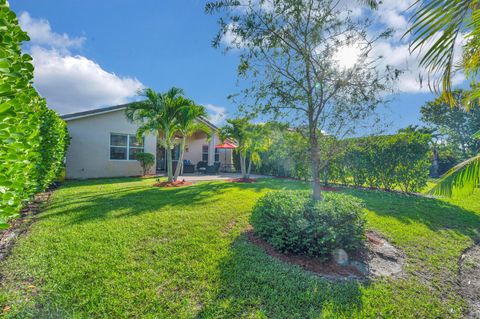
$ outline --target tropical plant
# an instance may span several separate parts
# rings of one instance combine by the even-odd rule
[[[19,26],[16,15],[9,7],[5,0],[0,0],[0,139],[0,228],[8,227],[8,220],[17,216],[24,204],[30,200],[35,193],[45,190],[57,177],[63,165],[63,160],[69,140],[65,122],[60,118],[56,112],[47,108],[46,101],[37,93],[32,84],[34,67],[31,63],[32,58],[26,54],[22,54],[21,42],[30,40],[27,35]]]
[[[474,190],[480,186],[480,153],[479,155],[474,156],[457,165],[444,174],[440,180],[429,192],[431,194],[450,197],[454,194],[463,196],[468,195],[474,192]],[[480,139],[480,130],[473,135],[476,139]]]
[[[155,158],[153,154],[144,152],[139,152],[135,154],[135,158],[140,164],[142,168],[143,173],[144,177],[155,163]]]
[[[263,124],[251,124],[248,117],[242,117],[244,118],[227,119],[227,125],[223,126],[220,131],[220,138],[224,141],[228,139],[236,142],[238,146],[235,151],[239,154],[240,160],[240,167],[243,180],[244,179],[249,179],[253,162],[257,166],[261,166],[261,160],[260,153],[268,148],[269,140],[267,129]]]
[[[261,114],[270,115],[275,119],[282,118],[297,127],[302,127],[308,138],[310,167],[314,201],[321,199],[320,171],[327,161],[323,161],[319,141],[323,131],[338,138],[355,134],[355,128],[363,121],[370,116],[375,108],[384,102],[385,92],[389,90],[391,82],[399,73],[389,67],[380,70],[379,64],[381,57],[374,57],[369,55],[376,40],[390,36],[390,31],[370,37],[371,23],[369,18],[352,18],[347,7],[339,5],[337,0],[311,0],[241,1],[223,0],[208,2],[205,9],[209,13],[219,15],[219,31],[213,42],[214,46],[237,50],[239,58],[238,73],[239,79],[247,79],[246,88],[233,97],[240,100],[240,110],[256,115]],[[352,59],[350,66],[339,62],[338,56],[343,48],[353,48],[359,51],[358,59]],[[377,1],[363,1],[375,7]]]
[[[185,150],[187,138],[196,132],[204,132],[209,138],[213,130],[201,120],[202,117],[206,117],[207,113],[205,107],[199,105],[195,105],[191,100],[189,104],[182,107],[177,114],[177,133],[181,136],[180,149],[180,154],[177,166],[174,175],[174,180],[177,180],[182,171],[183,167],[183,161]]]
[[[220,129],[220,138],[224,141],[228,139],[236,142],[237,146],[236,151],[239,155],[240,159],[240,166],[242,178],[247,178],[246,158],[248,153],[248,147],[247,149],[249,135],[248,134],[249,118],[236,118],[234,119],[228,119],[227,124]]]
[[[478,0],[416,0],[416,10],[412,17],[412,25],[408,32],[414,37],[410,47],[412,51],[424,51],[420,64],[426,68],[429,74],[429,80],[433,78],[434,87],[436,91],[441,90],[442,97],[450,106],[458,103],[452,93],[452,79],[457,70],[462,70],[471,82],[472,90],[464,97],[463,102],[467,109],[471,107],[473,102],[480,98],[480,87],[478,83],[478,74],[480,66],[480,8]],[[456,52],[461,45],[463,51],[461,61],[456,60]],[[434,79],[436,75],[440,75],[439,81]],[[460,43],[465,40],[464,44]]]
[[[169,183],[173,181],[172,150],[177,142],[176,137],[179,128],[177,119],[178,115],[182,108],[187,107],[192,105],[192,101],[183,96],[183,90],[174,87],[164,93],[157,93],[149,88],[140,92],[140,95],[147,99],[141,101],[132,103],[128,105],[125,111],[126,116],[130,121],[138,123],[139,127],[136,134],[140,137],[147,133],[152,132],[157,134],[159,144],[163,146],[167,151],[167,174]]]

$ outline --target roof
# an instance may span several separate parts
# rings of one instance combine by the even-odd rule
[[[76,119],[88,117],[103,114],[113,112],[124,109],[130,104],[123,104],[121,105],[111,106],[107,107],[94,109],[80,112],[72,113],[61,115],[61,118],[66,121],[74,120]],[[214,130],[218,130],[218,127],[205,118],[201,117],[199,120],[209,126]]]

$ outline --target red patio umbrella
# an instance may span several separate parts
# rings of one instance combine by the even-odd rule
[[[224,142],[223,144],[219,144],[214,147],[217,149],[233,149],[237,148],[237,146],[233,144],[228,142]]]
[[[219,144],[214,147],[217,149],[234,149],[238,147],[232,143],[226,142],[222,143],[224,144]],[[225,164],[225,170],[226,168],[226,153],[225,151],[224,160]]]

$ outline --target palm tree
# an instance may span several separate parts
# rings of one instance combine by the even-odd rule
[[[411,45],[411,52],[426,50],[420,61],[421,65],[425,67],[430,75],[440,75],[440,81],[436,81],[434,88],[441,88],[443,97],[452,105],[456,104],[452,94],[452,77],[457,69],[462,69],[472,84],[472,90],[465,100],[468,109],[473,101],[480,99],[480,87],[478,83],[478,74],[480,66],[480,6],[478,0],[417,0],[418,9],[412,16],[412,27],[406,32],[414,36]],[[459,42],[463,39],[467,40],[463,46],[463,55],[461,61],[455,61],[455,53]]]
[[[178,125],[177,118],[178,114],[182,108],[191,105],[191,101],[183,97],[183,90],[174,87],[164,93],[157,93],[149,88],[142,91],[140,95],[146,97],[144,101],[135,102],[128,105],[125,112],[127,117],[130,121],[138,123],[140,125],[137,131],[139,137],[149,132],[154,132],[157,134],[159,143],[167,150],[167,174],[169,183],[173,181],[172,156],[171,150],[175,147],[175,135],[178,130]]]
[[[249,119],[245,117],[246,118],[239,118],[227,120],[227,124],[220,130],[220,137],[224,140],[228,139],[236,141],[238,146],[236,151],[239,152],[241,173],[244,180],[249,180],[252,164],[260,165],[260,152],[264,151],[268,148],[269,142],[268,136],[266,129],[263,125],[254,125],[249,123]]]
[[[239,154],[240,158],[240,166],[242,178],[247,179],[247,174],[246,159],[248,151],[248,126],[250,125],[247,118],[236,118],[227,120],[227,125],[223,126],[220,131],[220,138],[224,141],[228,139],[236,142],[238,146],[236,150]]]
[[[200,118],[208,116],[207,115],[206,109],[202,106],[194,104],[191,100],[190,104],[185,106],[181,108],[177,114],[177,133],[181,136],[180,149],[180,153],[179,160],[174,174],[174,178],[175,182],[181,173],[183,168],[183,159],[185,151],[185,147],[187,138],[196,132],[200,131],[205,133],[209,138],[211,134],[211,128],[204,123],[199,121]]]
[[[445,173],[435,187],[432,188],[429,192],[430,194],[450,197],[453,193],[457,193],[461,195],[470,195],[474,190],[480,186],[480,154],[479,154],[457,165]],[[480,131],[473,136],[480,139]]]
[[[440,79],[435,86],[441,88],[441,93],[444,99],[452,106],[458,106],[452,93],[452,77],[457,69],[461,69],[470,80],[471,90],[462,103],[467,110],[480,100],[480,86],[478,79],[480,68],[480,4],[478,0],[417,0],[418,9],[412,16],[413,26],[407,31],[414,37],[411,46],[412,51],[420,51],[427,48],[419,63],[426,68],[430,76],[440,74]],[[480,163],[479,154],[459,164],[447,172],[430,192],[434,194],[451,196],[454,190],[463,194],[471,193],[480,183]],[[463,55],[459,64],[455,60],[455,52],[460,40],[466,40],[463,46]]]

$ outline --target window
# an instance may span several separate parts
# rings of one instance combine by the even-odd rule
[[[208,147],[209,149],[208,145],[203,145],[202,148],[202,161],[207,162],[208,162]]]
[[[209,146],[207,145],[203,145],[202,148],[202,161],[208,162],[208,152]],[[215,148],[215,157],[214,161],[217,162],[219,162],[219,149]]]
[[[143,138],[140,140],[137,139],[135,135],[123,134],[119,134],[111,133],[110,138],[110,160],[135,160],[135,154],[144,151],[144,142]]]

